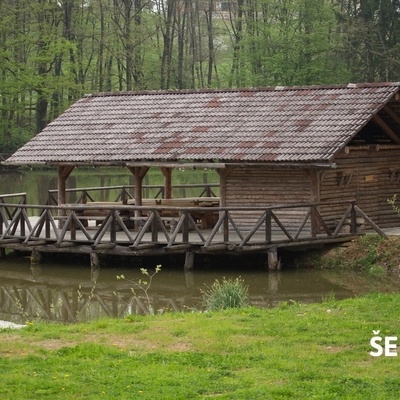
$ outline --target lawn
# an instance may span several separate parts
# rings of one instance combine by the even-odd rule
[[[379,330],[382,337],[400,335],[399,294],[372,294],[363,297],[344,300],[329,299],[322,303],[305,305],[289,302],[272,309],[247,308],[205,313],[174,313],[157,316],[132,317],[122,320],[103,320],[87,323],[68,325],[44,323],[34,323],[21,330],[0,330],[0,361],[1,375],[0,398],[11,399],[247,399],[398,399],[400,388],[400,357],[372,357],[370,341],[374,335],[373,330]]]

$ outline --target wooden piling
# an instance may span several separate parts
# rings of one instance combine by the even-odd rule
[[[271,271],[275,271],[280,270],[281,266],[280,265],[280,261],[278,257],[278,255],[277,248],[275,247],[268,249],[268,269]]]
[[[92,251],[91,253],[90,251],[90,265],[92,270],[94,269],[98,269],[100,265],[98,254],[96,252]]]
[[[186,251],[185,254],[185,259],[184,270],[193,270],[194,266],[194,254],[196,254],[192,251]]]
[[[30,258],[31,264],[36,264],[40,263],[41,259],[41,253],[35,248],[33,248],[31,253],[31,257]]]

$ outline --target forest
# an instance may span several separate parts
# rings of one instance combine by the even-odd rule
[[[85,93],[171,89],[189,89],[274,86],[281,85],[323,85],[353,82],[400,81],[400,0],[113,0],[0,0],[0,153],[10,153],[32,137]]]

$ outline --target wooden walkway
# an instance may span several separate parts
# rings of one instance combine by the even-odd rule
[[[260,207],[193,207],[182,206],[178,207],[161,205],[143,206],[110,203],[92,204],[74,204],[58,206],[45,205],[41,206],[26,204],[26,193],[20,193],[11,195],[0,196],[0,247],[4,256],[6,248],[29,252],[34,260],[42,252],[53,252],[83,254],[89,254],[93,266],[97,265],[99,255],[129,256],[162,255],[177,253],[185,253],[185,268],[192,268],[195,253],[228,253],[232,254],[255,253],[265,253],[268,257],[269,268],[276,269],[280,266],[277,252],[279,248],[311,247],[322,244],[349,241],[361,233],[357,224],[359,219],[383,236],[385,235],[354,202],[342,203],[344,211],[342,216],[332,226],[332,220],[321,215],[319,208],[327,204],[300,204],[288,206]],[[300,211],[303,216],[299,223],[285,217]],[[213,220],[211,225],[204,225],[203,216],[207,216],[206,220]],[[243,215],[248,215],[249,223],[243,224]],[[8,202],[11,198],[15,199],[19,198],[19,202]]]

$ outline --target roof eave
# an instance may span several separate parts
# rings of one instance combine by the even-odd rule
[[[325,161],[301,162],[296,161],[290,162],[261,162],[239,161],[200,161],[196,162],[188,161],[110,161],[106,162],[96,161],[57,162],[53,161],[12,162],[4,161],[0,165],[9,166],[45,166],[56,167],[60,166],[89,167],[148,167],[181,168],[179,167],[192,168],[223,169],[228,167],[237,168],[253,167],[262,168],[286,168],[327,169],[337,168],[333,161],[335,157],[330,157],[330,159]]]

